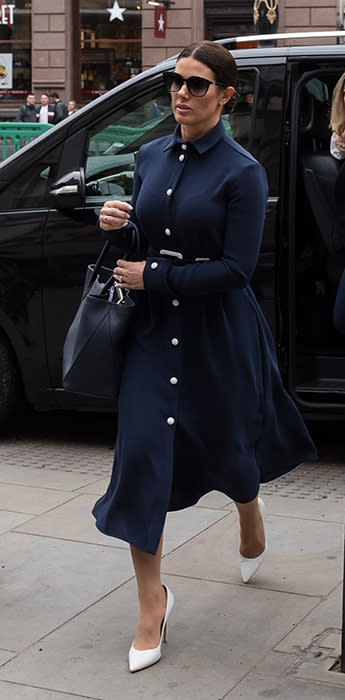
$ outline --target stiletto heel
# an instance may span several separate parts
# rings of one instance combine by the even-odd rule
[[[174,605],[174,596],[168,587],[163,584],[167,596],[166,603],[166,609],[164,618],[162,623],[160,641],[158,646],[154,648],[145,650],[137,650],[132,643],[129,653],[129,668],[130,672],[135,672],[151,666],[159,661],[161,657],[161,652],[162,642],[167,642],[167,625],[168,619]]]
[[[263,500],[260,498],[258,498],[258,503],[263,525],[264,529],[265,539],[265,547],[263,551],[259,556],[252,558],[245,557],[240,554],[240,570],[243,583],[248,583],[252,577],[257,571],[264,561],[264,557],[267,550],[267,542],[264,524],[264,518],[265,508]]]

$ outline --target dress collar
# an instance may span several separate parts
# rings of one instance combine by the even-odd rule
[[[224,137],[225,131],[222,121],[220,120],[212,129],[199,139],[187,143],[193,146],[199,154],[203,154],[209,150]],[[178,145],[179,146],[184,143],[181,137],[181,128],[178,124],[174,132],[170,137],[167,144],[163,150],[166,151]]]

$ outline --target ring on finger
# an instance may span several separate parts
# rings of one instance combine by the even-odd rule
[[[119,283],[122,284],[123,282],[123,277],[121,274],[118,278]]]
[[[106,215],[104,215],[104,221],[107,222],[108,220],[108,216]]]

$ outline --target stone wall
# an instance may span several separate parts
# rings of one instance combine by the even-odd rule
[[[143,2],[142,19],[142,64],[143,70],[177,53],[185,46],[194,41],[198,41],[204,38],[204,15],[203,0],[176,0],[171,9],[167,11],[166,35],[165,39],[154,37],[154,9]]]
[[[290,32],[317,31],[333,31],[337,29],[337,0],[280,0],[280,14],[279,31]],[[306,40],[305,43],[325,43],[323,39]],[[290,45],[291,44],[300,42],[289,41]],[[333,40],[327,40],[327,43],[332,43]]]
[[[32,88],[38,94],[43,91],[55,90],[59,92],[63,100],[68,100],[72,92],[72,68],[73,64],[72,55],[72,0],[32,0]]]

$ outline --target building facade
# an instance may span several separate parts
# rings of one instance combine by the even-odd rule
[[[176,53],[186,44],[206,38],[212,39],[255,33],[254,16],[264,13],[272,29],[282,31],[331,30],[344,27],[343,6],[342,0],[174,0],[168,9],[163,5],[154,6],[143,0],[14,0],[8,2],[0,1],[0,119],[11,118],[29,91],[33,90],[38,98],[41,92],[54,90],[59,92],[64,100],[73,99],[82,104],[146,68]]]

